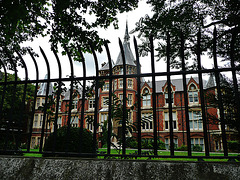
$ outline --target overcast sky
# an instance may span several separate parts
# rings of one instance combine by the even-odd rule
[[[120,37],[122,41],[125,33],[126,21],[128,21],[128,28],[130,32],[135,27],[135,23],[139,21],[139,19],[147,14],[152,14],[150,6],[143,1],[139,1],[139,6],[136,10],[125,13],[120,14],[117,16],[119,21],[119,29],[114,29],[112,25],[107,29],[99,29],[99,33],[100,37],[108,39],[111,43],[109,45],[111,56],[114,62],[116,62],[117,57],[120,51],[118,40]],[[40,78],[43,79],[47,72],[45,63],[43,58],[39,50],[39,46],[41,46],[45,52],[48,58],[50,63],[51,73],[51,78],[58,78],[58,68],[56,60],[54,54],[50,50],[50,45],[47,38],[38,38],[31,42],[27,42],[23,45],[28,45],[32,47],[40,56],[37,60],[38,65],[40,69]],[[84,54],[86,60],[87,72],[87,76],[95,75],[95,68],[92,54]],[[62,66],[62,77],[66,77],[66,76],[70,75],[70,67],[69,62],[67,56],[62,56],[59,54]],[[24,58],[28,67],[29,75],[29,79],[35,79],[35,70],[34,65],[29,55],[24,57]],[[142,72],[144,73],[151,72],[151,65],[149,57],[141,57],[140,62],[142,66]],[[82,76],[82,67],[80,62],[74,62],[74,73],[76,77]],[[162,72],[166,71],[166,64],[162,61],[156,63],[156,72]],[[105,51],[101,52],[103,53],[97,55],[99,62],[99,68],[103,62],[107,62],[107,56]],[[133,43],[133,36],[138,34],[130,34],[130,43],[133,54],[135,57],[135,53]],[[202,62],[207,68],[212,68],[212,60],[205,60]],[[24,79],[24,71],[19,68],[19,76]],[[139,39],[136,40],[140,43]]]

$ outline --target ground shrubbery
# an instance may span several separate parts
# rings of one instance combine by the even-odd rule
[[[141,139],[142,150],[143,149],[153,149],[154,147],[154,140],[152,139]],[[127,138],[126,141],[126,146],[130,148],[134,148],[136,149],[138,148],[138,144],[137,140],[133,137],[129,137],[131,138]],[[165,143],[159,140],[158,141],[158,150],[165,150]]]
[[[229,151],[234,152],[240,152],[240,142],[234,141],[228,141],[228,147]]]
[[[70,128],[69,138],[67,141],[67,127],[65,126],[58,129],[57,130],[56,142],[55,151],[58,152],[65,152],[66,150],[66,142],[68,147],[68,152],[73,152],[77,153],[80,152],[79,148],[80,146],[79,145],[80,139],[79,141],[80,129],[81,128],[73,127]],[[84,153],[93,153],[93,147],[92,134],[89,130],[83,129],[82,140],[82,147],[81,152]],[[46,140],[43,151],[52,151],[54,139],[54,137],[52,133]]]
[[[198,145],[194,145],[192,150],[194,151],[201,152],[202,151],[202,147]]]

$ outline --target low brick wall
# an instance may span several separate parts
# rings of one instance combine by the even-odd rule
[[[57,179],[70,180],[75,179],[92,180],[96,179],[100,180],[109,179],[137,180],[160,179],[169,179],[173,180],[180,179],[204,179],[202,180],[212,179],[216,180],[218,179],[225,180],[230,179],[235,180],[240,179],[240,163],[232,163],[228,162],[224,163],[196,162],[173,162],[151,161],[120,160],[108,160],[88,159],[66,158],[35,158],[13,157],[0,156],[0,179],[7,179],[11,180],[16,179],[20,180],[49,179]]]

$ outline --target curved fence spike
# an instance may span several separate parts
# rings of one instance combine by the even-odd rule
[[[43,114],[43,119],[41,132],[41,136],[40,143],[39,152],[42,152],[43,148],[44,135],[45,125],[46,127],[46,132],[47,130],[47,125],[46,120],[47,116],[48,100],[49,91],[50,81],[50,67],[49,62],[45,54],[45,53],[41,47],[40,48],[41,54],[43,55],[47,68],[47,81],[43,83],[47,83],[46,92],[45,98],[45,102]]]
[[[39,77],[39,71],[37,63],[35,58],[30,50],[31,49],[28,49],[28,53],[30,54],[32,60],[33,60],[36,72],[36,82],[34,94],[33,106],[32,107],[32,112],[29,128],[29,133],[28,140],[27,149],[28,153],[30,151],[31,141],[33,127],[33,123],[35,111],[36,104],[37,94],[38,89]]]
[[[109,100],[108,107],[108,129],[107,146],[107,154],[110,154],[111,152],[111,145],[112,129],[112,121],[111,123],[112,111],[112,83],[114,79],[112,77],[112,61],[108,45],[106,41],[105,40],[104,45],[107,53],[109,68],[109,98],[108,102]]]

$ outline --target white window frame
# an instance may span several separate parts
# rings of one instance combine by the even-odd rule
[[[109,82],[105,82],[104,86],[103,87],[103,91],[109,91]]]
[[[133,102],[133,94],[128,94],[128,106],[132,106]]]
[[[142,116],[142,120],[143,119],[147,117],[152,117],[146,121],[148,122],[144,122],[142,127],[142,131],[153,131],[153,116],[152,112],[148,112],[146,113],[142,113],[141,118]]]
[[[78,116],[71,116],[71,127],[78,127]]]
[[[128,79],[128,88],[132,89],[133,87],[133,80],[132,79]]]
[[[102,98],[102,107],[107,107],[109,105],[105,102],[109,99],[107,98],[109,97],[105,96],[103,97]]]
[[[90,99],[89,100],[89,109],[94,109],[95,107],[95,100],[96,99],[92,98]]]
[[[119,88],[123,88],[123,79],[119,79]]]
[[[168,151],[170,148],[170,138],[165,138],[165,147]],[[177,148],[178,146],[178,138],[173,138],[174,148]]]
[[[200,147],[201,145],[203,152],[205,148],[204,143],[204,138],[191,138],[191,147],[192,149],[194,145],[199,145]]]
[[[189,111],[189,122],[190,130],[203,130],[203,123],[201,117],[201,111]]]
[[[62,116],[59,116],[57,120],[57,126],[58,128],[62,127]]]
[[[169,112],[164,112],[164,124],[165,124],[164,128],[165,130],[169,130],[170,129],[169,116]],[[173,130],[177,130],[178,129],[177,116],[177,112],[175,111],[172,112],[173,124]]]

